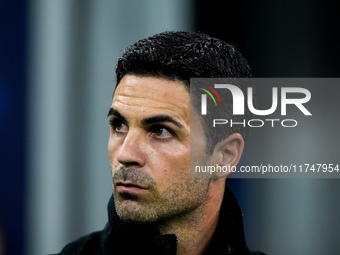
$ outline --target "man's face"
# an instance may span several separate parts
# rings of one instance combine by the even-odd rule
[[[116,90],[108,117],[111,128],[108,148],[113,178],[113,192],[117,213],[123,220],[139,222],[158,222],[184,215],[200,208],[206,196],[209,185],[209,179],[196,179],[190,178],[190,95],[184,84],[178,81],[173,81],[152,77],[145,77],[125,75],[119,84]],[[205,158],[205,141],[199,141],[192,155],[192,159],[198,162]],[[196,125],[192,132],[199,137],[204,137],[202,126],[198,116],[191,116],[191,125]]]

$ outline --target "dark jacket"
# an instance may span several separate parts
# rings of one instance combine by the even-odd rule
[[[175,255],[177,251],[177,238],[174,234],[164,235],[160,235],[156,229],[151,224],[129,224],[121,221],[116,212],[112,195],[108,207],[109,222],[102,231],[92,233],[81,238],[65,246],[59,255],[123,255],[128,254],[169,255]],[[217,255],[259,255],[264,254],[259,252],[250,252],[246,245],[244,236],[242,216],[240,208],[235,197],[229,188],[227,188],[224,197],[220,213],[220,217],[208,254]]]

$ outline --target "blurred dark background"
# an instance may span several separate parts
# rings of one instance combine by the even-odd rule
[[[225,2],[214,0],[210,1],[198,1],[197,20],[197,29],[237,45],[252,65],[254,77],[338,77],[340,68],[339,59],[339,35],[337,29],[340,20],[339,5],[336,1],[295,1],[291,0],[285,1],[229,1]]]
[[[84,222],[78,222],[68,236],[63,233],[65,226],[54,229],[68,212],[59,208],[64,195],[72,197],[69,193],[77,183],[81,183],[78,190],[84,190],[99,170],[90,173],[88,177],[81,177],[72,171],[85,156],[91,155],[98,164],[82,162],[81,167],[97,168],[104,161],[105,175],[95,182],[100,186],[103,180],[108,179],[105,190],[97,195],[89,195],[94,201],[103,200],[97,205],[104,208],[97,215],[105,215],[105,206],[110,193],[110,184],[108,160],[106,156],[95,156],[91,151],[74,152],[80,148],[92,145],[100,155],[106,150],[105,113],[102,109],[108,108],[114,82],[114,68],[117,58],[124,48],[138,39],[165,30],[178,30],[201,31],[236,45],[251,64],[254,77],[336,77],[340,76],[339,4],[335,1],[244,1],[188,1],[184,4],[179,1],[133,1],[124,4],[109,0],[107,4],[91,1],[61,1],[57,4],[53,0],[39,1],[11,1],[1,0],[0,5],[0,134],[1,138],[0,207],[0,253],[9,255],[49,253],[57,252],[67,242],[95,227],[99,229],[106,220],[103,216],[99,222],[95,220],[87,227],[77,227]],[[329,212],[340,212],[336,205],[340,184],[338,180],[235,180],[229,183],[239,198],[245,214],[246,233],[251,247],[273,254],[339,254],[340,250],[333,242],[340,233],[338,220]],[[308,238],[319,242],[308,243],[302,235],[313,230],[313,226],[306,226],[315,220],[327,218],[314,236]],[[85,106],[93,112],[93,124],[98,120],[104,122],[99,126],[88,127],[86,116],[79,116],[79,111]],[[295,208],[303,230],[290,229],[282,218],[294,217]],[[47,133],[54,128],[63,130],[60,135],[70,132],[62,141],[70,143],[65,150],[62,144],[54,144],[61,138]],[[93,215],[79,216],[82,211],[90,211],[91,203],[83,208],[75,210],[75,214],[66,225],[80,217],[80,221],[88,221]],[[68,121],[75,119],[92,131],[78,132],[79,122],[66,127],[60,123],[66,117]],[[52,155],[66,160],[62,165],[61,160],[55,159],[60,165],[54,169],[53,161],[40,163],[39,158],[48,159]],[[308,206],[302,209],[305,192],[312,210],[312,216],[304,221],[303,215],[310,215]],[[80,194],[67,199],[66,207],[75,202],[82,203]],[[92,110],[97,103],[93,98],[104,101],[103,106]],[[286,236],[290,234],[295,241],[283,243]],[[51,147],[60,146],[51,154],[44,154]],[[93,136],[84,142],[82,137],[90,132]],[[59,170],[64,171],[62,179],[54,175]],[[37,178],[45,175],[52,170],[51,176],[41,180]],[[59,192],[64,194],[54,201],[52,196]],[[98,186],[91,186],[90,192],[96,192]],[[49,113],[56,122],[49,124]],[[44,94],[45,86],[52,89]],[[60,215],[60,219],[53,216],[53,212]],[[46,191],[46,197],[42,198],[40,194]],[[323,234],[328,240],[319,240]],[[103,137],[97,138],[98,129]],[[58,168],[66,165],[65,171]],[[105,63],[105,68],[101,68],[101,62]],[[61,114],[54,108],[61,108]],[[98,81],[95,88],[90,86]],[[71,177],[64,175],[67,170]],[[66,78],[60,78],[64,72]],[[69,88],[71,83],[75,91]],[[100,113],[104,118],[97,118]],[[43,211],[48,207],[51,211]],[[294,188],[299,194],[293,193]]]
[[[6,248],[6,254],[24,254],[23,248],[24,242],[25,192],[25,177],[27,169],[25,163],[26,129],[26,109],[27,81],[26,77],[27,63],[27,5],[26,1],[0,1],[0,140],[1,142],[0,151],[0,238],[5,239],[0,241],[0,255]]]

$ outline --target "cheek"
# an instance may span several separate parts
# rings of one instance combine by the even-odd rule
[[[117,164],[115,158],[116,160],[117,148],[118,150],[117,142],[116,144],[110,136],[110,138],[108,142],[108,152],[110,160],[111,165],[113,166],[114,163]]]
[[[113,143],[111,138],[110,136],[108,143],[108,153],[111,161],[111,158],[114,151],[114,148]]]
[[[153,160],[150,158],[151,162],[154,162],[152,169],[152,174],[155,179],[158,183],[159,191],[165,190],[174,183],[184,182],[190,178],[190,153],[178,155],[164,155],[158,154],[157,159]]]

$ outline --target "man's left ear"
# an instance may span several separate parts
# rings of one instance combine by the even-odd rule
[[[240,133],[235,133],[230,135],[226,138],[226,139],[220,142],[216,145],[211,158],[213,165],[218,165],[222,167],[226,167],[226,169],[231,169],[233,166],[236,167],[242,155],[242,154],[244,147],[244,140]],[[216,173],[216,177],[221,178],[227,177],[231,172],[232,171],[221,171]]]

